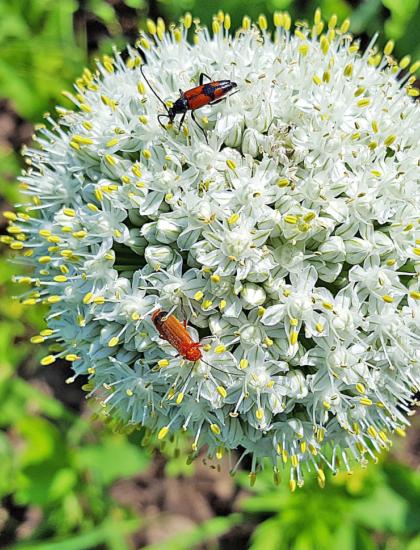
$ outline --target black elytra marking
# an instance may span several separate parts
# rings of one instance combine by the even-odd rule
[[[205,84],[202,90],[202,93],[209,97],[213,100],[215,99],[215,93],[214,95],[215,88],[213,84],[209,83],[207,84]]]

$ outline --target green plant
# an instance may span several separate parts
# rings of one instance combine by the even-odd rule
[[[263,472],[252,489],[255,494],[243,502],[242,509],[252,521],[261,520],[252,535],[250,549],[255,550],[310,550],[314,549],[332,550],[339,548],[343,550],[363,550],[386,549],[401,550],[418,548],[420,531],[417,519],[420,513],[420,475],[392,459],[368,469],[356,469],[351,477],[344,473],[329,477],[323,491],[319,491],[312,482],[292,493],[282,486],[273,488],[269,473]],[[245,488],[248,480],[243,475],[239,481]]]

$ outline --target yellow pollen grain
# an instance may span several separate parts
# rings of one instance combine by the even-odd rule
[[[246,369],[249,365],[249,361],[246,359],[244,358],[240,360],[239,365],[242,370]]]
[[[420,66],[420,60],[412,64],[409,70],[410,74],[414,74],[419,70]]]
[[[147,19],[146,24],[147,29],[148,31],[151,35],[155,35],[157,31],[157,28],[155,22],[151,19]]]
[[[420,300],[420,292],[418,291],[411,291],[409,294],[409,296],[415,300]]]
[[[51,256],[41,256],[38,260],[39,263],[42,264],[46,264],[50,262],[51,262],[52,259]]]
[[[296,468],[297,467],[299,462],[298,457],[297,455],[291,455],[291,463],[292,467]]]
[[[290,343],[291,345],[295,345],[298,341],[298,332],[294,331],[291,331],[290,336]]]
[[[202,291],[197,291],[194,295],[194,299],[197,301],[201,301],[204,295]]]
[[[234,213],[229,216],[228,220],[227,220],[230,225],[234,225],[239,220],[240,216],[238,213]]]
[[[177,397],[176,400],[176,404],[179,405],[181,404],[184,398],[184,393],[182,392],[180,392]]]
[[[353,64],[349,63],[351,64],[346,65],[343,72],[346,77],[351,77],[353,73]]]
[[[350,27],[350,21],[349,19],[345,19],[342,24],[340,28],[340,31],[343,33],[347,33]]]
[[[315,328],[316,329],[318,333],[322,333],[324,329],[324,326],[320,323],[316,323]]]
[[[262,420],[264,417],[264,409],[260,408],[259,407],[256,411],[255,415],[257,419],[258,420]]]
[[[402,428],[398,427],[396,428],[395,429],[395,433],[401,437],[406,437],[406,431]]]
[[[219,309],[221,310],[225,309],[225,308],[227,304],[226,300],[224,300],[222,299],[219,303]]]
[[[183,19],[183,24],[186,29],[188,29],[191,27],[192,23],[192,16],[190,12],[186,12]]]
[[[169,361],[166,359],[163,359],[159,360],[157,364],[158,364],[159,368],[167,368],[165,367],[169,366]]]
[[[367,406],[371,406],[373,404],[372,400],[371,400],[368,398],[361,398],[359,402],[360,402],[360,404]]]
[[[357,103],[358,106],[362,108],[366,107],[371,104],[371,99],[369,98],[361,98]]]
[[[267,30],[268,26],[267,20],[265,15],[261,14],[258,18],[258,25],[262,31],[263,31]]]
[[[119,341],[119,337],[115,336],[116,337],[112,337],[108,342],[108,347],[114,347],[118,345]]]
[[[273,22],[276,27],[282,27],[284,24],[284,17],[282,13],[280,12],[274,12],[273,17]]]
[[[249,30],[251,26],[251,20],[248,16],[244,16],[242,20],[242,26],[244,30]]]
[[[296,216],[292,215],[285,215],[284,217],[284,221],[289,224],[296,224],[298,222],[298,218]]]
[[[210,429],[215,435],[219,435],[221,432],[220,427],[216,424],[212,424],[210,425]]]
[[[357,383],[355,387],[356,387],[356,389],[360,394],[364,394],[366,391],[365,386],[361,383]]]
[[[214,352],[217,354],[221,354],[225,352],[226,350],[226,346],[222,344],[220,344],[214,348]]]
[[[392,296],[388,295],[383,295],[382,298],[384,302],[388,303],[392,303],[394,300],[394,298]]]
[[[409,65],[411,61],[411,57],[410,55],[406,55],[400,60],[399,67],[402,69],[406,69]]]
[[[390,135],[384,140],[384,144],[387,146],[388,146],[392,145],[395,142],[396,138],[396,136],[394,135]]]
[[[36,335],[30,338],[30,342],[34,344],[40,344],[44,342],[45,340],[45,338],[41,335]]]
[[[141,48],[148,50],[150,49],[150,43],[148,39],[144,37],[142,37],[139,42]]]
[[[229,159],[226,160],[226,165],[227,165],[229,169],[234,170],[236,169],[236,164],[233,160]]]
[[[167,426],[163,426],[158,433],[157,438],[159,440],[164,440],[167,435],[169,431],[169,427]]]
[[[321,50],[324,54],[325,55],[327,54],[330,46],[330,43],[327,37],[326,36],[322,36],[320,40],[320,44]]]
[[[62,297],[58,295],[52,295],[47,298],[47,302],[50,304],[54,304],[60,302],[62,299]]]
[[[212,274],[210,278],[212,282],[217,283],[219,283],[221,279],[219,275],[217,274]]]
[[[282,177],[284,178],[279,178],[276,183],[278,187],[282,188],[288,186],[290,183],[289,179]]]
[[[43,366],[46,366],[51,364],[55,362],[56,361],[56,357],[52,355],[47,355],[40,360],[40,364]]]
[[[202,304],[202,308],[206,310],[210,308],[213,304],[214,303],[210,300],[204,300]]]
[[[17,216],[14,212],[10,211],[4,211],[2,214],[4,218],[10,221],[15,221],[17,220]]]

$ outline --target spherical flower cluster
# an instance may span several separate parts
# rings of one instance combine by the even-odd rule
[[[251,456],[251,477],[267,458],[276,472],[288,463],[291,489],[303,484],[304,470],[315,471],[322,486],[325,467],[350,469],[353,458],[363,463],[388,445],[393,431],[403,435],[420,371],[420,286],[419,110],[413,99],[419,92],[412,86],[417,68],[407,57],[396,63],[390,42],[382,55],[372,42],[363,54],[348,32],[348,20],[339,27],[335,16],[325,25],[318,10],[313,24],[299,24],[293,32],[288,13],[275,13],[273,33],[262,15],[254,26],[246,16],[241,29],[231,36],[229,16],[218,13],[211,33],[187,14],[180,25],[166,30],[162,21],[148,23],[149,36],[142,35],[137,49],[128,47],[128,56],[104,57],[94,73],[86,69],[70,95],[76,109],[58,108],[60,119],[38,129],[35,147],[27,151],[28,168],[21,178],[21,188],[31,201],[16,214],[9,213],[9,235],[3,238],[32,268],[32,274],[16,279],[34,286],[23,295],[24,304],[49,303],[48,326],[33,342],[54,341],[53,351],[41,361],[45,366],[62,357],[72,361],[75,377],[87,374],[92,395],[100,399],[105,411],[125,425],[143,426],[160,441],[184,429],[193,435],[193,456],[203,447],[217,461],[225,450],[240,449]],[[197,85],[201,73],[236,82],[238,92],[216,105],[208,105],[194,114],[208,139],[188,115],[182,128],[176,122],[162,129],[156,116],[166,112],[139,70],[144,61],[144,73],[153,88],[169,106],[184,91]],[[169,341],[163,340],[151,317],[159,309],[186,323],[193,341],[201,342],[202,360],[188,362]]]

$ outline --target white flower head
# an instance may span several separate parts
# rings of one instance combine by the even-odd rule
[[[102,59],[94,73],[86,69],[69,96],[76,109],[58,108],[60,119],[38,130],[37,148],[27,150],[28,168],[21,177],[21,190],[30,199],[18,214],[9,213],[9,235],[2,238],[32,267],[32,276],[18,277],[18,283],[34,285],[23,296],[24,304],[49,303],[48,328],[32,341],[56,340],[61,350],[42,359],[45,366],[62,357],[72,361],[75,375],[88,375],[92,395],[99,397],[106,412],[129,426],[143,425],[160,440],[180,429],[193,433],[193,455],[204,445],[214,459],[237,447],[252,455],[252,477],[266,457],[276,470],[290,463],[290,488],[303,484],[304,469],[316,470],[321,485],[325,479],[322,466],[350,468],[350,458],[363,462],[390,444],[390,433],[404,434],[412,396],[419,384],[420,298],[420,204],[418,160],[420,153],[419,108],[412,99],[419,93],[412,86],[417,68],[405,58],[398,64],[391,56],[392,44],[388,44],[382,57],[372,42],[363,54],[348,33],[348,20],[337,28],[334,16],[325,29],[318,9],[313,26],[299,26],[292,32],[289,14],[276,13],[271,34],[264,17],[259,18],[259,28],[244,17],[243,27],[232,36],[229,16],[217,15],[212,31],[196,26],[193,46],[186,39],[193,21],[188,14],[180,25],[166,32],[162,21],[148,25],[152,37],[141,36],[138,49],[129,48],[126,62],[119,53]],[[237,83],[237,93],[195,112],[196,125],[188,112],[183,125],[160,126],[158,119],[182,91],[196,87],[201,73]],[[160,309],[187,323],[191,341],[200,342],[200,360],[188,361],[176,342],[163,340],[151,317]]]

